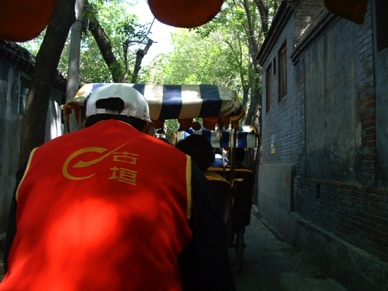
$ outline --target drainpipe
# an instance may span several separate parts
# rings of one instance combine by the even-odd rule
[[[82,20],[84,4],[84,0],[76,0],[75,7],[75,12],[76,20],[71,28],[71,34],[69,54],[68,73],[67,79],[66,102],[71,101],[77,93],[79,86],[78,82],[79,76],[80,51],[80,47],[82,30]],[[76,116],[77,124],[80,117]]]

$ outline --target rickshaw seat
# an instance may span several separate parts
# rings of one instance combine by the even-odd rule
[[[216,173],[207,171],[205,174],[208,182],[208,186],[209,190],[213,197],[216,203],[219,207],[220,213],[225,223],[229,226],[230,222],[232,203],[233,192],[230,183],[220,175]]]
[[[225,177],[225,179],[232,183],[236,183],[233,193],[232,218],[232,228],[238,228],[243,227],[250,224],[251,213],[252,203],[252,198],[254,183],[254,176],[253,171],[249,169],[241,168],[234,169],[234,178],[229,168],[210,168],[207,170],[213,172]]]

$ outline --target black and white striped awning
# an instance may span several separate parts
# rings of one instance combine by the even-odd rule
[[[232,140],[233,138],[231,130],[224,130],[220,131],[210,130],[203,128],[196,130],[191,128],[188,130],[182,130],[177,132],[177,141],[187,138],[191,134],[203,135],[211,143],[214,148],[227,148],[232,147]],[[249,126],[245,126],[237,132],[235,144],[234,147],[239,148],[258,148],[258,136],[257,129],[253,127]]]
[[[151,120],[181,119],[187,119],[201,117],[212,117],[235,116],[241,115],[242,109],[237,93],[233,90],[227,88],[211,85],[154,85],[132,84],[132,86],[142,94],[143,94],[149,105]],[[107,83],[90,83],[81,87],[73,100],[67,103],[67,105],[76,104],[79,106],[83,106],[84,101],[92,92]]]

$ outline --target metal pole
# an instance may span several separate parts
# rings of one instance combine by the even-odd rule
[[[79,73],[80,53],[80,49],[82,29],[82,19],[84,4],[84,0],[76,0],[75,7],[75,12],[76,20],[71,29],[71,35],[69,53],[68,74],[67,81],[66,102],[71,101],[74,97],[78,90],[79,84],[78,85]]]

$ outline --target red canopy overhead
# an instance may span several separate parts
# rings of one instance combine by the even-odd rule
[[[342,17],[358,24],[364,23],[364,19],[367,8],[368,0],[324,0],[324,4],[327,9],[334,14],[340,17]]]
[[[21,42],[30,40],[38,36],[45,28],[48,24],[53,14],[56,2],[56,0],[0,0],[0,38],[6,40],[17,42]],[[213,19],[217,15],[220,10],[224,0],[149,0],[148,3],[153,14],[161,22],[172,26],[190,28],[202,25]]]
[[[148,3],[152,13],[159,21],[168,25],[185,28],[197,27],[206,23],[213,19],[219,12],[223,3],[223,0],[149,0]]]
[[[0,38],[10,41],[21,42],[30,40],[38,36],[45,28],[49,22],[53,14],[56,2],[56,0],[1,0],[0,9]]]

